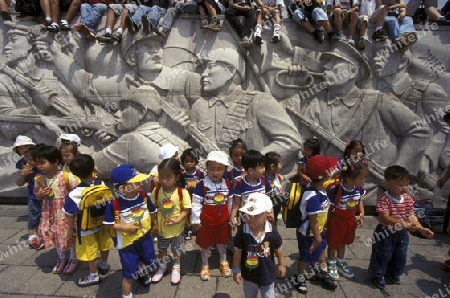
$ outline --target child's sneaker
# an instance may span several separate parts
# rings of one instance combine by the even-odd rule
[[[63,273],[66,274],[72,274],[77,269],[78,261],[79,260],[72,260],[71,258],[67,264],[64,269]]]
[[[153,284],[154,283],[157,283],[161,281],[163,277],[167,272],[167,268],[162,268],[160,267],[156,272],[154,276],[153,276],[151,280]]]
[[[365,49],[366,45],[366,41],[364,37],[361,37],[358,41],[356,46],[357,46],[358,49],[363,50]]]
[[[209,266],[207,265],[203,266],[202,267],[202,268],[200,272],[200,279],[203,281],[208,281],[210,278]]]
[[[131,34],[135,34],[138,28],[136,27],[138,27],[134,22],[130,16],[128,14],[125,19],[125,23],[127,28]]]
[[[339,279],[339,275],[337,265],[336,260],[327,260],[328,270],[328,272],[330,276],[333,280],[337,280]]]
[[[233,276],[232,272],[227,261],[220,263],[220,271],[223,277],[228,278]]]
[[[97,40],[102,43],[112,43],[114,42],[112,38],[112,34],[109,32],[105,32],[105,33],[101,35],[97,35]]]
[[[322,44],[324,40],[324,35],[322,31],[317,29],[313,32],[314,38],[320,43],[318,44]]]
[[[140,283],[142,285],[146,287],[150,286],[152,282],[152,280],[150,276],[146,273],[145,273],[141,275],[139,273],[138,276],[138,280]]]
[[[354,276],[354,274],[350,267],[347,264],[346,260],[338,260],[336,263],[337,268],[338,272],[342,274],[344,277],[349,278],[353,278]]]
[[[355,42],[351,36],[348,36],[347,38],[347,42],[352,46],[355,46]]]
[[[298,292],[299,293],[303,294],[307,294],[308,290],[307,288],[305,276],[303,275],[294,275],[296,282],[295,287]]]
[[[279,34],[274,34],[271,40],[272,43],[274,44],[278,44],[280,42],[281,38]]]
[[[141,19],[142,21],[143,30],[145,34],[150,34],[153,30],[152,26],[147,16],[148,15],[143,15]]]
[[[97,275],[94,276],[88,275],[78,279],[77,284],[80,287],[85,287],[93,285],[97,285],[101,283],[101,278]]]
[[[209,29],[213,29],[212,30],[217,32],[220,31],[221,27],[220,22],[221,21],[216,18],[214,19],[213,19],[211,23],[208,27]]]
[[[205,29],[208,28],[209,23],[208,22],[208,17],[205,15],[204,14],[201,18],[201,22],[200,27],[201,29]]]
[[[180,272],[180,268],[172,268],[171,279],[171,285],[176,285],[180,284],[181,275]]]
[[[328,37],[331,43],[334,43],[338,41],[339,39],[339,38],[338,34],[337,34],[333,32],[329,32],[328,35]]]
[[[258,46],[260,46],[262,43],[262,38],[260,33],[255,33],[254,38],[254,43]]]
[[[56,264],[53,268],[52,270],[53,274],[58,274],[62,272],[63,272],[64,269],[66,264],[66,260],[64,259],[58,259],[57,263]]]
[[[378,288],[382,290],[384,290],[386,286],[386,281],[385,283],[384,277],[373,277],[372,280],[373,284]]]
[[[110,269],[110,265],[107,265],[105,269],[104,269],[99,266],[98,269],[98,273],[102,275],[106,275],[109,271]]]
[[[372,37],[372,41],[373,40],[376,42],[383,41],[387,39],[388,38],[384,33],[383,29],[378,29],[380,30],[375,31]]]
[[[39,241],[37,236],[35,235],[31,237],[28,240],[29,247],[33,249],[39,250],[43,249],[45,245]]]
[[[112,35],[112,39],[116,41],[118,43],[120,43],[122,40],[122,33],[120,33],[116,31],[116,33],[115,31]]]
[[[323,283],[324,286],[329,289],[334,291],[338,286],[330,276],[328,272],[321,272],[321,279]]]
[[[386,274],[385,276],[390,283],[399,285],[400,283],[401,285],[401,280],[399,276],[397,277],[391,276],[390,274]]]
[[[70,24],[69,26],[68,22],[60,22],[60,25],[59,26],[61,31],[69,31],[70,29]]]

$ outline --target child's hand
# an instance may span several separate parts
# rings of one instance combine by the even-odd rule
[[[238,273],[233,275],[233,280],[238,284],[242,284],[242,279],[243,281],[241,273]]]
[[[52,189],[47,187],[42,187],[40,188],[39,188],[35,195],[36,195],[37,198],[42,199],[43,199],[49,195],[52,191]]]
[[[129,223],[125,225],[124,226],[123,231],[129,233],[133,234],[137,232],[140,228],[140,226],[139,222],[135,221],[131,222],[133,223]]]
[[[363,227],[364,221],[364,217],[362,216],[358,216],[356,219],[357,226],[362,227]]]
[[[281,278],[285,277],[286,273],[286,266],[282,265],[279,264],[278,267],[278,277]]]
[[[199,224],[193,224],[193,228],[197,231],[200,230],[202,226],[200,222]]]
[[[239,220],[238,222],[238,218],[234,217],[236,218],[233,218],[233,219],[229,221],[229,223],[231,226],[233,230],[240,225]]]
[[[151,234],[158,234],[158,227],[155,223],[155,225],[152,224],[151,231],[150,229]]]
[[[20,171],[19,175],[23,177],[24,176],[32,173],[33,172],[33,168],[29,165],[27,165],[21,170]]]
[[[427,238],[430,239],[434,237],[434,232],[429,229],[425,228],[421,228],[420,231],[421,235],[422,235]]]
[[[170,218],[164,221],[164,225],[166,226],[175,225],[173,224],[177,224],[181,221],[180,220],[178,217],[175,219]]]
[[[321,237],[320,240],[316,238],[315,239],[310,248],[309,252],[311,253],[315,251],[321,243],[322,241]]]

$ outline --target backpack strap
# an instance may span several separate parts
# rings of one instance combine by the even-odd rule
[[[155,205],[158,210],[159,208],[159,199],[158,201],[159,196],[159,192],[161,188],[161,186],[157,186],[155,189]]]
[[[114,210],[114,220],[116,224],[120,223],[120,207],[119,200],[118,198],[114,198],[113,200]]]
[[[68,193],[71,189],[70,187],[69,176],[69,172],[63,171],[62,170],[63,174],[64,180],[67,192],[68,190]]]
[[[183,203],[183,188],[181,187],[177,187],[177,190],[180,203],[180,210],[181,212],[184,208]]]

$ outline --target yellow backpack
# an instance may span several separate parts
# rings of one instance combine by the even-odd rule
[[[97,185],[89,186],[84,189],[81,194],[80,211],[79,225],[82,231],[86,231],[101,227],[103,223],[107,202],[113,200],[113,193],[106,185],[102,184]]]

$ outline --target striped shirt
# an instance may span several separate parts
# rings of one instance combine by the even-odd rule
[[[401,221],[405,221],[409,220],[409,216],[414,212],[414,202],[412,198],[407,194],[400,195],[402,199],[398,200],[393,197],[386,192],[376,199],[376,211],[379,213],[383,213],[387,214],[397,220]],[[379,223],[386,227],[390,226],[388,223],[384,222],[382,218],[378,216]]]

